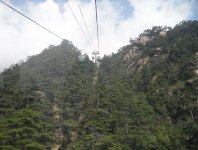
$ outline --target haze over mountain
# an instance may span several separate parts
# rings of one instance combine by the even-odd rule
[[[76,150],[143,150],[157,149],[194,150],[198,149],[198,70],[198,21],[183,21],[173,28],[156,26],[151,29],[146,29],[137,39],[130,39],[130,44],[124,46],[119,49],[118,53],[104,56],[98,68],[87,56],[82,60],[79,59],[80,51],[70,42],[66,40],[62,41],[60,45],[56,46],[50,46],[37,55],[28,57],[26,61],[18,63],[3,71],[0,76],[0,149],[7,150],[61,150],[65,149]]]

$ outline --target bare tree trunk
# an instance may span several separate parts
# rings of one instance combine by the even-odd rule
[[[190,110],[191,117],[193,121],[194,120],[193,111],[192,113],[193,109],[192,107]]]
[[[60,118],[62,119],[62,99],[61,102],[61,114]]]

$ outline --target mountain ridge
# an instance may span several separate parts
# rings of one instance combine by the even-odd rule
[[[60,46],[51,46],[40,54],[35,56],[29,57],[26,62],[14,65],[0,74],[0,109],[1,115],[0,128],[0,149],[32,149],[37,150],[58,148],[63,149],[88,150],[86,149],[107,150],[116,149],[120,150],[141,149],[193,149],[197,149],[198,137],[198,123],[198,99],[198,76],[197,72],[198,66],[198,21],[183,21],[173,28],[165,27],[154,27],[145,31],[136,39],[130,39],[130,44],[121,48],[118,53],[103,57],[99,69],[87,56],[84,61],[79,61],[80,51],[67,40],[63,41]]]

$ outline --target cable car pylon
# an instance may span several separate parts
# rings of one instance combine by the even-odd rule
[[[97,51],[93,51],[92,54],[92,60],[94,60],[95,64],[100,64],[98,63],[102,60],[101,59],[99,55],[100,54],[99,49],[99,44],[100,46],[99,41],[99,31],[98,20],[97,5],[97,0],[95,0],[95,7],[96,17],[96,21],[97,35],[98,49]]]
[[[99,57],[100,52],[98,51],[93,51],[92,54],[92,60],[96,63],[94,64],[98,64],[101,60],[100,55]]]

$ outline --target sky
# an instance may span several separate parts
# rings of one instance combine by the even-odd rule
[[[173,27],[183,20],[198,20],[198,0],[97,0],[98,4],[98,15],[99,27],[100,49],[101,56],[116,53],[119,48],[129,43],[129,39],[137,37],[144,30],[152,28],[152,26],[169,26]],[[85,34],[83,33],[73,17],[69,8],[64,0],[2,0],[26,15],[65,39],[71,41],[80,50],[84,53],[87,53],[90,57],[92,52],[93,51],[97,50],[96,24],[95,19],[95,9],[94,0],[78,0],[85,18],[89,31],[87,31],[77,5],[76,0],[68,0],[70,5],[78,19],[82,27]],[[42,29],[18,14],[1,3],[0,4],[0,39],[1,43],[0,50],[0,71],[21,60],[26,60],[27,56],[35,55],[39,53],[50,45],[57,45],[61,43],[61,40]]]

